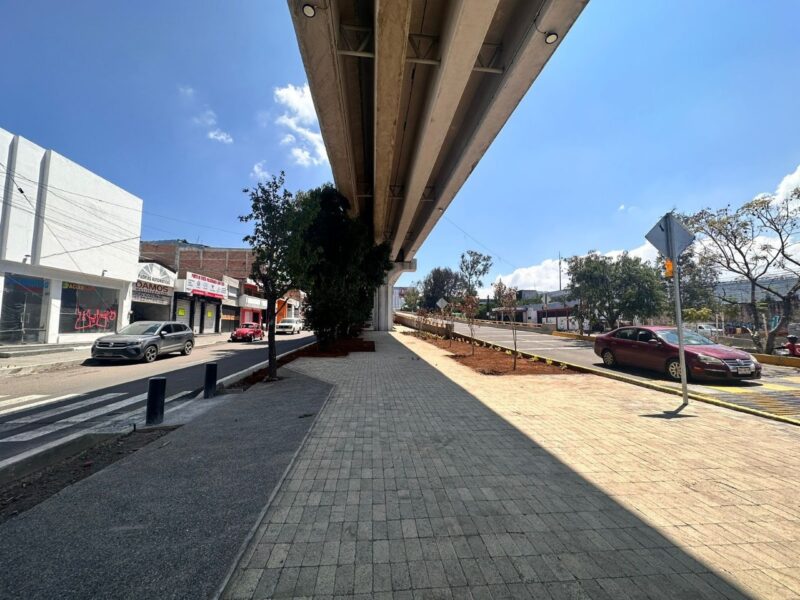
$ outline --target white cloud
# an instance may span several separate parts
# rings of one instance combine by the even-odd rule
[[[268,179],[270,176],[269,172],[264,169],[265,160],[262,160],[253,165],[250,175],[250,177],[254,179],[259,181]]]
[[[624,211],[626,207],[625,208],[625,204],[621,204],[618,208],[617,210],[620,211]]]
[[[281,144],[291,146],[290,153],[296,164],[307,167],[320,165],[329,162],[322,137],[318,129],[318,122],[307,82],[302,86],[295,86],[291,84],[274,90],[274,101],[284,107],[285,112],[276,119],[275,123],[290,130],[281,140]],[[266,125],[268,113],[263,112],[258,115],[259,122]]]
[[[559,259],[546,259],[538,264],[517,269],[510,273],[501,275],[494,280],[501,279],[507,285],[521,289],[534,289],[542,291],[554,291],[559,289]],[[657,258],[658,252],[650,243],[645,243],[628,251],[629,255],[654,264]],[[562,260],[561,269],[561,287],[567,287],[569,282],[567,274],[567,265],[566,260]],[[601,254],[614,258],[622,254],[624,250],[612,250]],[[491,289],[485,289],[480,291],[481,296],[491,293]]]
[[[784,177],[778,186],[775,195],[776,195],[776,199],[781,200],[788,198],[793,191],[800,186],[800,166],[798,166],[796,170]]]
[[[189,99],[194,98],[196,91],[190,86],[179,86],[178,89],[180,95],[184,97]]]
[[[288,109],[292,116],[298,123],[306,125],[317,125],[317,118],[308,84],[307,83],[302,86],[296,86],[289,84],[282,88],[276,88],[274,91],[274,100]]]
[[[218,128],[207,132],[207,136],[208,138],[225,144],[229,144],[233,143],[233,139],[231,135]]]
[[[214,127],[217,123],[217,118],[216,114],[212,109],[206,108],[203,112],[193,118],[193,123],[206,127]]]

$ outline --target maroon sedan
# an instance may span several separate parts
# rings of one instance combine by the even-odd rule
[[[675,327],[634,327],[623,327],[596,337],[593,351],[602,358],[606,367],[624,366],[635,367],[665,373],[671,380],[680,380],[680,370],[678,354],[678,333]],[[757,379],[761,377],[761,366],[755,358],[746,352],[715,343],[699,334],[684,330],[685,355],[687,364],[687,375],[692,379],[736,380]]]

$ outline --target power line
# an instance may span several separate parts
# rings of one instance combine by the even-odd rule
[[[460,226],[457,224],[445,214],[443,217],[452,225],[461,231],[464,235],[468,237],[487,251],[494,257],[507,264],[517,271],[518,267],[495,252],[476,238],[470,234]]]

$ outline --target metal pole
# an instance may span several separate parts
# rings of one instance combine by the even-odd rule
[[[683,400],[683,406],[688,405],[688,395],[686,365],[684,347],[684,337],[680,296],[680,273],[678,257],[675,251],[674,241],[671,229],[670,219],[666,219],[667,229],[667,237],[669,241],[670,257],[673,262],[674,293],[675,301],[676,318],[679,346],[679,357],[681,376],[681,381]]]
[[[149,379],[146,412],[146,425],[157,425],[163,422],[166,385],[166,377],[155,377]]]
[[[217,383],[217,363],[207,363],[205,366],[204,399],[212,398],[215,395]]]

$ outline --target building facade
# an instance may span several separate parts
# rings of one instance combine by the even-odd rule
[[[141,227],[142,203],[140,199],[53,151],[45,149],[26,139],[0,129],[0,189],[3,199],[0,215],[0,344],[61,343],[87,343],[102,335],[115,332],[128,323],[131,310],[132,291],[139,274],[139,242]]]
[[[231,331],[241,323],[249,322],[266,323],[267,301],[263,297],[256,282],[251,279],[253,264],[252,250],[245,248],[217,248],[188,242],[184,240],[141,241],[140,252],[142,261],[154,261],[174,271],[177,275],[173,308],[173,318],[188,325],[198,334]],[[297,316],[302,302],[296,298],[297,293],[291,292],[277,302],[276,319],[277,323],[287,316]]]

